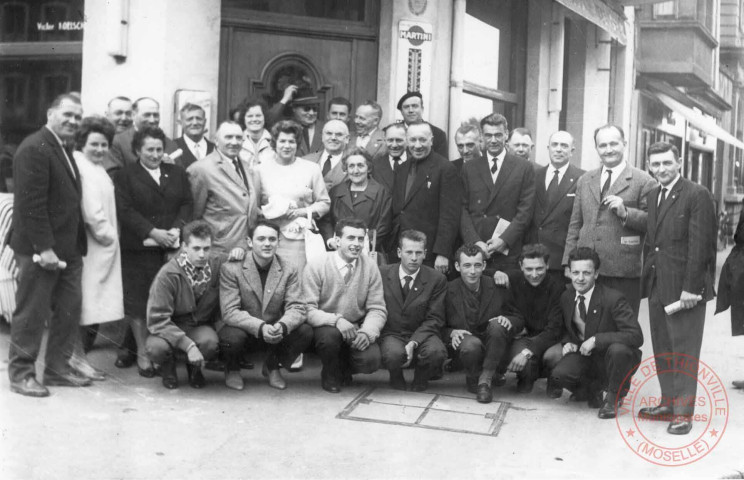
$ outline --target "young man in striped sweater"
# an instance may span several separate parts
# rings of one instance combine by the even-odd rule
[[[314,342],[316,350],[322,361],[321,384],[323,389],[331,393],[339,393],[342,386],[350,386],[353,373],[373,373],[380,367],[381,359],[380,348],[376,342],[387,319],[382,280],[376,262],[362,253],[366,224],[362,220],[346,218],[336,222],[335,231],[338,247],[336,251],[330,252],[321,260],[307,263],[303,276],[303,291],[307,304],[307,323],[314,327]]]

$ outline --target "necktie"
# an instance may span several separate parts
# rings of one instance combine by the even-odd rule
[[[497,171],[498,168],[496,159],[494,157],[493,164],[490,170],[492,175],[494,175]]]
[[[349,262],[346,266],[347,270],[344,276],[344,280],[345,284],[348,284],[351,279],[353,272],[353,264]]]
[[[407,199],[411,193],[411,189],[415,179],[416,175],[417,165],[415,161],[410,161],[410,168],[408,176],[406,180],[405,198]]]
[[[322,170],[322,174],[325,178],[325,176],[331,169],[331,154],[329,154],[323,164]]]
[[[247,190],[248,187],[247,180],[245,177],[245,175],[239,160],[236,157],[233,161],[234,166],[238,175],[241,178]]]
[[[393,170],[395,172],[399,169],[400,165],[401,157],[399,156],[395,156],[391,157],[392,160],[394,165]]]
[[[662,188],[660,197],[658,205],[657,211],[660,211],[662,206],[664,203],[666,199],[667,191],[668,190],[665,186],[664,188]]]
[[[606,170],[607,172],[607,177],[601,191],[601,199],[604,199],[607,194],[611,184],[611,177],[612,171],[610,170]]]
[[[402,290],[404,301],[406,298],[410,291],[410,287],[412,280],[412,276],[408,275],[404,276],[404,278],[405,283],[402,289]]]
[[[77,179],[77,177],[75,173],[75,169],[73,165],[74,160],[73,153],[73,149],[66,145],[63,148],[69,168],[73,177],[73,178]]]
[[[547,193],[548,200],[549,204],[553,204],[553,197],[555,196],[559,183],[559,170],[555,169],[553,178],[548,186],[546,193]]]
[[[200,146],[200,143],[195,143],[194,148],[195,152],[195,157],[198,161],[199,160],[202,158],[202,154]]]
[[[587,315],[585,303],[585,297],[582,295],[578,295],[578,308],[579,312],[580,320],[577,324],[582,339],[583,339],[585,332],[586,317]]]

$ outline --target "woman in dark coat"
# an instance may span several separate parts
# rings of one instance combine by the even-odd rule
[[[146,325],[146,309],[150,285],[161,267],[167,259],[167,254],[179,247],[180,228],[192,218],[192,196],[186,172],[177,165],[162,163],[166,135],[158,127],[148,127],[136,132],[131,145],[138,158],[138,162],[126,166],[115,175],[115,182],[117,214],[121,228],[122,271],[124,294],[124,311],[130,320],[137,347],[137,362],[140,375],[148,378],[154,376],[154,368],[145,353],[145,342],[148,335]]]
[[[716,309],[716,313],[722,312],[731,307],[731,323],[733,336],[744,335],[744,209],[743,209],[734,235],[735,245],[724,263],[719,279]],[[744,380],[733,381],[734,388],[744,389]]]
[[[376,245],[375,250],[382,251],[382,246],[391,232],[392,212],[392,200],[388,191],[371,177],[372,169],[372,160],[369,153],[364,148],[354,147],[345,152],[342,161],[342,167],[347,175],[347,179],[332,188],[329,194],[331,201],[330,211],[321,221],[319,227],[328,247],[334,251],[336,247],[333,239],[335,224],[342,218],[355,218],[363,220],[368,225],[370,242],[376,236]]]

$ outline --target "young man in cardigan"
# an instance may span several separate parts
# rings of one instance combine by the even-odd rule
[[[339,393],[341,386],[350,386],[353,373],[373,373],[379,368],[381,361],[380,349],[376,341],[387,318],[387,310],[385,305],[382,280],[376,262],[362,253],[366,224],[362,220],[346,218],[337,222],[335,229],[338,247],[336,251],[330,252],[319,261],[311,261],[306,265],[303,275],[303,295],[307,304],[307,321],[314,329],[314,342],[316,350],[322,361],[321,384],[323,389],[331,393]]]

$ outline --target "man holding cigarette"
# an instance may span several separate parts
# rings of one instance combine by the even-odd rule
[[[602,166],[585,174],[578,180],[562,263],[568,277],[568,254],[577,247],[587,247],[595,249],[601,259],[599,282],[622,293],[630,304],[637,319],[640,300],[641,257],[647,217],[647,195],[657,184],[648,174],[627,164],[624,158],[626,143],[623,130],[619,126],[608,124],[595,130],[595,144]]]
[[[714,297],[713,276],[715,268],[716,242],[715,210],[711,194],[707,189],[680,176],[681,162],[677,148],[667,142],[659,142],[649,146],[648,157],[649,170],[660,183],[649,195],[647,245],[643,269],[643,295],[649,297],[649,310],[651,334],[662,396],[661,406],[640,409],[639,418],[672,420],[666,430],[671,434],[687,434],[691,430],[697,383],[697,363],[701,348],[705,316],[705,303]]]

